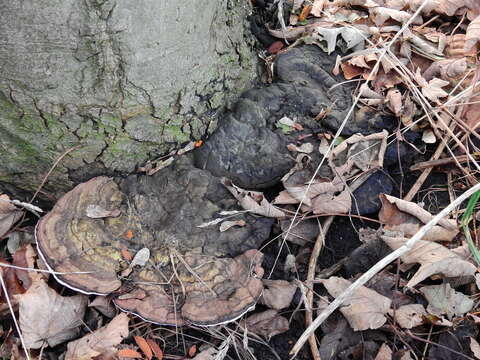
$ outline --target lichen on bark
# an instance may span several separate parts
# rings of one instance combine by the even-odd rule
[[[254,77],[255,57],[252,51],[253,41],[247,29],[246,16],[250,10],[246,2],[239,0],[158,1],[146,0],[135,2],[124,0],[23,0],[0,3],[0,12],[5,15],[0,20],[0,65],[0,151],[3,156],[0,165],[0,190],[15,187],[30,192],[34,191],[57,158],[68,149],[77,145],[82,146],[67,155],[49,178],[43,193],[46,198],[50,195],[52,200],[72,187],[75,183],[100,174],[129,173],[149,159],[170,152],[186,141],[201,138],[214,130],[218,113],[228,99],[236,97]]]

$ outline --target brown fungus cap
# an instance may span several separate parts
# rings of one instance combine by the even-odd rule
[[[235,219],[243,219],[247,225],[220,232],[217,226],[197,227],[218,217],[220,211],[238,209],[235,201],[217,179],[207,172],[193,167],[189,159],[183,159],[151,176],[133,176],[118,182],[108,177],[98,177],[79,185],[60,199],[51,212],[41,219],[36,230],[37,245],[40,253],[58,281],[73,289],[89,294],[113,295],[117,306],[146,320],[161,324],[180,325],[191,323],[201,325],[219,324],[233,320],[252,308],[262,291],[262,254],[255,249],[268,237],[272,220],[241,214]],[[146,255],[140,260],[140,254]]]

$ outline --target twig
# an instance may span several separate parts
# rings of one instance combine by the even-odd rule
[[[15,269],[27,271],[31,271],[35,272],[52,274],[56,275],[60,275],[81,274],[90,274],[95,273],[92,271],[88,271],[82,272],[84,271],[74,272],[59,272],[47,270],[38,269],[34,268],[22,267],[9,264],[7,264],[0,262],[0,267],[12,268]]]
[[[413,165],[410,167],[410,171],[421,170],[428,168],[433,167],[451,164],[457,162],[461,163],[468,162],[470,159],[465,155],[460,155],[455,158],[451,157],[434,160],[430,160],[422,162],[417,163]],[[475,154],[474,152],[473,156],[476,157],[480,158],[480,154]]]
[[[422,173],[417,179],[415,183],[411,188],[407,194],[403,199],[410,202],[417,193],[427,178],[430,174],[433,168],[429,167],[424,169]],[[435,152],[432,156],[429,161],[433,161],[438,160],[441,155],[446,147],[447,143],[448,142],[444,141],[439,144]]]
[[[480,184],[477,184],[461,195],[435,216],[426,224],[411,238],[402,246],[388,255],[378,262],[369,270],[360,277],[352,284],[326,308],[304,332],[300,337],[292,349],[290,353],[294,358],[301,348],[322,322],[348,299],[355,291],[366,283],[386,266],[411,250],[414,245],[435,225],[455,208],[474,193],[480,190]]]
[[[65,156],[71,152],[78,149],[84,145],[78,145],[66,150],[54,163],[48,172],[43,179],[41,183],[32,197],[30,201],[31,204],[41,190],[48,178],[56,167]]]
[[[3,278],[3,271],[0,271],[0,280],[3,291],[8,304],[9,309],[11,314],[22,345],[23,348],[26,356],[27,360],[30,360],[30,358],[27,347],[26,346],[19,326],[15,316],[15,312],[14,311],[10,300],[10,296],[8,293],[6,285]]]
[[[326,234],[329,228],[333,221],[334,216],[330,216],[325,220],[323,224],[319,225],[320,231],[318,235],[310,257],[308,268],[307,281],[310,285],[313,281],[315,276],[315,271],[317,263],[318,258],[321,250],[325,242]],[[305,308],[306,312],[305,322],[307,327],[311,325],[313,321],[313,315],[312,311],[313,307],[313,297],[314,293],[313,284],[307,293],[307,303]],[[318,348],[316,339],[313,332],[309,338],[309,342],[312,355],[314,360],[321,360],[320,354]]]
[[[475,358],[473,358],[455,350],[441,344],[433,342],[429,340],[424,339],[415,335],[409,330],[405,331],[409,336],[415,340],[424,342],[431,345],[440,347],[441,348],[463,357],[470,360],[475,360]]]

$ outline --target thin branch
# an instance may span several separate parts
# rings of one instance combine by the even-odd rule
[[[307,281],[309,284],[313,282],[315,275],[315,271],[318,259],[320,252],[324,245],[325,241],[326,235],[333,221],[334,216],[330,216],[325,220],[323,224],[319,224],[320,231],[311,254],[308,267]],[[313,296],[314,294],[313,287],[308,290],[306,300],[307,301],[306,308],[306,314],[305,321],[307,327],[311,325],[313,321]],[[313,359],[317,360],[321,360],[321,359],[317,344],[317,341],[313,332],[309,339],[310,348],[312,353]]]
[[[67,154],[82,147],[84,145],[78,145],[73,147],[66,150],[54,163],[48,172],[43,179],[41,183],[34,194],[30,200],[30,203],[32,203],[41,190],[42,188],[45,184],[48,178],[56,167]]]

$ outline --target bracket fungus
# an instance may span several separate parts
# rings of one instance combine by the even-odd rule
[[[54,207],[37,225],[36,237],[39,253],[57,280],[68,287],[87,294],[111,295],[119,308],[152,322],[168,325],[182,325],[187,324],[212,325],[227,322],[239,317],[254,306],[263,289],[261,279],[263,272],[261,265],[263,254],[256,249],[269,236],[272,220],[240,212],[234,218],[244,220],[245,226],[232,228],[223,232],[214,227],[197,226],[216,218],[220,212],[238,209],[235,200],[221,184],[219,180],[208,172],[193,167],[190,158],[182,156],[175,163],[152,176],[132,176],[118,180],[101,176],[81,184],[63,196]]]

